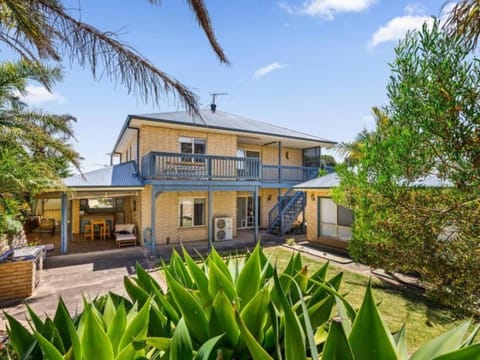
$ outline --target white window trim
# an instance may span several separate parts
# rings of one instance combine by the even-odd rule
[[[188,142],[184,140],[190,140],[190,142],[192,146],[192,150],[191,154],[194,154],[194,140],[201,140],[205,142],[205,151],[204,155],[208,154],[207,153],[207,139],[205,138],[197,137],[183,136],[179,136],[178,141],[178,149],[179,153],[184,154],[189,154],[191,153],[182,153],[182,151],[181,146],[182,142]]]

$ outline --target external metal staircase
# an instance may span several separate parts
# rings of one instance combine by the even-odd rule
[[[289,189],[285,195],[281,196],[278,202],[269,212],[269,225],[268,232],[274,234],[283,236],[286,233],[291,229],[295,220],[304,209],[306,204],[305,192],[296,192],[292,189]]]

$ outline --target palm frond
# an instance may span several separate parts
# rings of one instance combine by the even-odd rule
[[[208,11],[203,0],[186,0],[192,9],[197,19],[198,24],[201,26],[211,45],[221,62],[222,62],[230,66],[230,62],[224,53],[223,49],[218,42],[216,38]]]

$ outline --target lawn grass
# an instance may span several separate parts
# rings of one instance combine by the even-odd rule
[[[463,321],[454,319],[453,315],[448,310],[442,309],[428,302],[423,296],[407,292],[372,276],[373,293],[379,307],[381,315],[391,331],[396,332],[406,323],[408,351],[412,352],[429,340],[447,331]],[[345,270],[331,263],[328,275],[330,278],[339,272],[344,272],[340,293],[347,294],[346,298],[355,309],[359,308],[365,292],[369,277],[361,274]],[[276,262],[280,271],[285,267],[292,254],[290,250],[280,247],[264,248],[264,253],[268,256],[272,255],[271,261]],[[302,255],[302,263],[308,266],[309,274],[315,271],[326,261],[307,255]]]

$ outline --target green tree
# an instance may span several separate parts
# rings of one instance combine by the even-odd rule
[[[335,159],[332,155],[321,155],[321,160],[323,165],[327,166],[334,167],[337,163]]]
[[[69,165],[78,167],[79,155],[72,147],[69,141],[74,135],[69,122],[75,119],[69,115],[56,115],[29,108],[20,100],[20,96],[25,93],[27,80],[34,80],[41,81],[48,86],[52,86],[56,80],[62,78],[58,68],[50,68],[26,61],[21,61],[16,63],[9,62],[0,64],[0,194],[3,200],[0,204],[0,233],[6,230],[13,231],[9,225],[12,221],[21,219],[21,211],[24,207],[26,194],[34,194],[43,190],[63,187],[58,178],[68,173]]]
[[[146,101],[152,100],[158,104],[161,95],[172,92],[186,108],[189,113],[198,114],[198,97],[177,80],[171,77],[156,67],[147,59],[143,57],[131,47],[119,41],[114,33],[101,31],[90,24],[83,22],[71,14],[59,0],[0,0],[0,40],[19,53],[22,57],[31,61],[49,61],[60,62],[64,56],[84,67],[89,67],[95,77],[100,73],[109,77],[115,82],[120,83]],[[186,0],[189,6],[193,12],[200,26],[204,31],[213,49],[222,63],[229,64],[228,60],[216,39],[208,12],[203,0]],[[160,4],[160,0],[148,0],[151,4],[156,5]]]
[[[420,31],[409,33],[395,50],[396,58],[391,67],[391,75],[387,90],[389,102],[381,109],[385,116],[377,116],[376,130],[362,143],[359,160],[353,167],[345,165],[338,170],[342,180],[341,185],[335,192],[334,197],[354,210],[355,214],[354,234],[350,249],[352,255],[373,265],[385,267],[390,270],[399,270],[418,273],[430,286],[430,293],[443,303],[467,310],[478,308],[480,291],[479,281],[480,267],[477,251],[480,247],[478,231],[480,224],[480,150],[479,144],[480,107],[478,96],[480,81],[480,65],[471,52],[472,42],[464,38],[451,36],[440,28],[439,22],[435,21],[432,27],[424,26]],[[440,187],[422,185],[427,179],[426,185],[436,182],[443,183]]]

